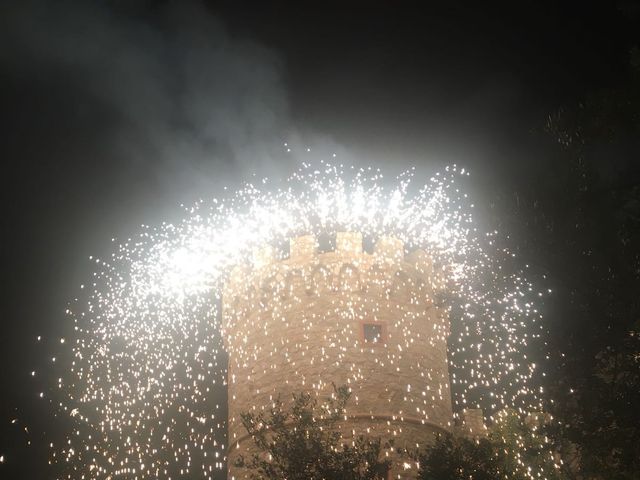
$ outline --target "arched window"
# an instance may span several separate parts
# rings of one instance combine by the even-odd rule
[[[365,287],[365,291],[384,291],[387,285],[387,277],[384,269],[380,264],[375,264],[368,270],[367,275],[367,281]]]
[[[295,269],[288,272],[285,277],[284,288],[284,297],[293,296],[297,292],[302,291],[304,285],[304,281],[301,269]]]
[[[357,292],[361,290],[360,274],[358,270],[354,265],[350,264],[345,264],[340,268],[339,279],[339,287],[342,291],[349,292]]]
[[[261,287],[260,298],[262,303],[265,304],[270,300],[274,298],[277,293],[278,287],[278,282],[274,274],[273,275],[263,280]]]
[[[329,289],[332,280],[332,276],[330,271],[326,268],[320,265],[315,267],[311,274],[311,278],[306,290],[308,295],[315,295],[323,292]]]

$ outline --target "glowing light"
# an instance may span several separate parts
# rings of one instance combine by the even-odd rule
[[[510,407],[525,411],[542,409],[538,388],[531,383],[536,367],[527,357],[528,341],[540,337],[538,294],[513,264],[512,253],[496,246],[497,233],[480,234],[472,219],[472,205],[457,183],[468,175],[463,168],[449,167],[413,194],[408,193],[412,174],[402,174],[393,188],[383,188],[381,173],[322,164],[321,169],[302,168],[277,190],[262,181],[259,186],[248,184],[227,200],[201,201],[186,209],[182,222],[155,227],[143,226],[139,234],[119,245],[107,259],[89,258],[97,266],[92,281],[81,286],[81,295],[67,310],[75,325],[74,336],[60,339],[61,348],[67,349],[61,365],[65,370],[56,387],[63,399],[50,400],[72,425],[64,444],[52,446],[51,461],[60,467],[59,479],[92,478],[175,478],[185,474],[204,479],[224,468],[226,419],[219,400],[226,394],[226,375],[220,332],[220,300],[225,282],[234,266],[253,262],[254,251],[268,245],[276,245],[294,236],[353,231],[375,238],[386,236],[398,238],[407,248],[427,250],[434,263],[446,273],[447,307],[452,319],[449,355],[453,407],[481,406],[488,414]],[[424,405],[444,394],[436,382],[425,378],[425,387],[406,384],[406,394],[419,396]],[[396,365],[412,341],[411,318],[407,318],[404,336],[407,344],[380,355],[379,362]],[[416,415],[428,422],[428,408],[418,405]],[[544,472],[526,472],[530,478],[544,478]],[[250,359],[253,346],[247,344],[242,354]],[[353,369],[353,382],[363,374]],[[322,389],[327,385],[314,384],[310,388]],[[323,361],[323,354],[308,361]],[[330,348],[347,348],[336,343]]]

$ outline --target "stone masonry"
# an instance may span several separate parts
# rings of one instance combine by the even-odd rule
[[[403,243],[396,238],[384,237],[378,240],[372,253],[363,252],[362,234],[355,232],[337,233],[335,250],[318,254],[314,236],[291,238],[288,258],[277,260],[275,250],[269,246],[255,252],[252,265],[239,265],[232,273],[223,296],[223,335],[229,355],[228,384],[229,408],[229,479],[248,478],[248,472],[232,467],[238,453],[251,451],[252,446],[240,419],[240,413],[268,408],[277,397],[287,402],[293,393],[305,390],[324,398],[333,391],[332,383],[350,386],[352,394],[347,410],[347,419],[339,426],[345,443],[360,433],[385,440],[392,439],[396,448],[415,448],[431,441],[435,432],[452,429],[453,421],[446,348],[449,324],[447,309],[439,306],[437,299],[446,275],[434,266],[428,253],[418,250],[406,256]],[[388,452],[393,458],[392,478],[415,478],[416,466],[407,459]]]

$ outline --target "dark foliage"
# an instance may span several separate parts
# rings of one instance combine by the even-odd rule
[[[500,478],[500,466],[503,460],[501,455],[495,455],[492,443],[487,438],[476,441],[465,438],[459,438],[449,434],[442,434],[436,440],[435,444],[419,457],[420,468],[418,478],[422,480],[467,480],[471,477],[475,480],[494,480]]]
[[[350,395],[346,387],[335,388],[335,395],[319,405],[318,400],[307,393],[294,394],[292,404],[287,408],[279,399],[267,414],[261,413],[246,413],[242,415],[242,421],[248,433],[252,436],[258,451],[249,458],[240,457],[235,466],[251,469],[253,479],[286,480],[381,480],[386,479],[390,464],[388,460],[380,460],[381,452],[381,441],[377,439],[373,440],[360,437],[354,439],[353,445],[342,444],[340,434],[336,428],[336,424],[344,415],[345,407]]]
[[[495,197],[496,223],[504,231],[514,232],[513,242],[521,256],[553,291],[544,304],[549,357],[539,359],[548,374],[543,381],[549,401],[548,409],[557,420],[546,427],[571,469],[568,473],[576,478],[629,480],[638,478],[640,469],[640,340],[638,336],[640,312],[640,143],[640,74],[635,63],[639,55],[635,49],[629,79],[615,87],[592,93],[581,102],[565,106],[548,117],[543,134],[535,140],[545,147],[548,169],[537,175],[528,176],[510,192],[504,191]]]
[[[572,188],[576,252],[568,252],[568,244],[563,250],[568,257],[573,257],[578,270],[569,290],[572,307],[582,315],[583,326],[564,349],[566,360],[560,363],[556,371],[559,387],[551,392],[557,397],[553,410],[560,422],[553,433],[558,442],[576,451],[575,462],[577,473],[586,478],[627,480],[636,479],[640,470],[640,342],[638,335],[640,312],[640,170],[638,166],[640,123],[640,71],[634,71],[629,82],[615,88],[595,93],[578,105],[563,109],[549,119],[547,130],[562,146],[562,158],[569,162],[575,177]],[[584,334],[591,338],[587,343],[581,338]]]
[[[448,433],[439,435],[433,445],[417,455],[420,465],[418,480],[530,480],[532,475],[536,478],[540,475],[547,480],[560,480],[565,478],[559,466],[554,448],[541,430],[542,420],[533,414],[523,420],[517,412],[508,410],[498,414],[495,422],[485,437],[473,438]]]

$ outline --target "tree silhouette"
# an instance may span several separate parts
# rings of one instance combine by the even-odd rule
[[[366,439],[360,436],[354,439],[351,445],[342,443],[341,436],[336,424],[344,418],[346,404],[350,396],[348,389],[343,386],[338,388],[334,387],[334,394],[320,405],[318,399],[305,392],[293,395],[293,401],[287,408],[279,398],[267,413],[242,413],[243,425],[254,441],[257,451],[248,458],[240,455],[234,466],[251,469],[251,478],[275,480],[386,480],[390,465],[390,460],[380,460],[382,448],[380,439]]]

